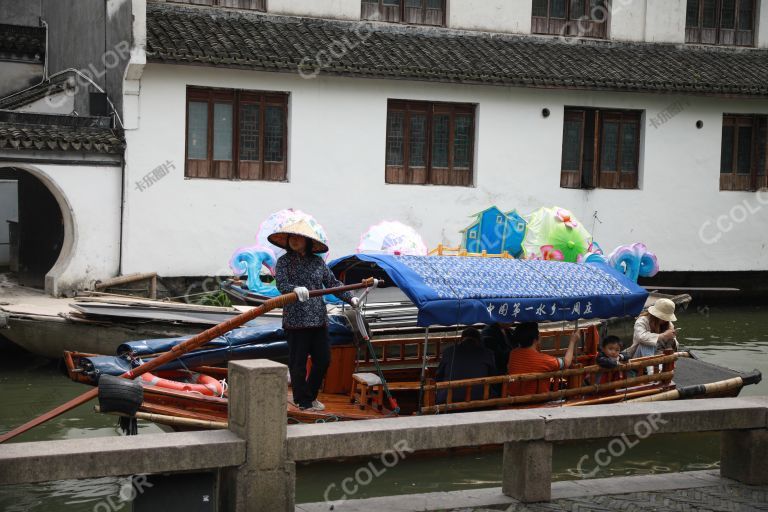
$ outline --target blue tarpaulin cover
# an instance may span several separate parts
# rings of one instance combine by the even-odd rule
[[[386,274],[389,282],[402,290],[418,308],[418,326],[488,323],[536,322],[618,317],[640,314],[648,295],[644,289],[615,270],[601,263],[580,264],[552,261],[450,256],[405,256],[370,254],[358,254],[333,261],[330,266],[337,273],[348,271],[358,264],[373,264]]]
[[[281,318],[262,317],[248,323],[246,327],[235,329],[211,341],[202,348],[185,354],[167,364],[162,366],[160,370],[174,370],[207,365],[222,365],[231,360],[254,359],[269,359],[287,363],[288,347]],[[97,374],[119,375],[129,370],[133,359],[133,366],[137,366],[143,356],[167,351],[192,336],[155,339],[126,342],[118,347],[118,356],[94,356],[84,358],[90,361]],[[328,315],[328,328],[331,345],[352,343],[353,335],[345,316]]]
[[[285,340],[281,318],[261,317],[249,323],[245,326],[226,333],[222,336],[213,339],[205,345],[205,349],[226,348],[247,344],[259,344]],[[184,335],[184,337],[151,339],[126,342],[120,345],[117,350],[117,355],[130,354],[136,356],[141,356],[168,351],[174,346],[193,337]]]

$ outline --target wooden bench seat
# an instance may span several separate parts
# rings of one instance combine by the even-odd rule
[[[366,372],[362,372],[353,374],[352,385],[350,396],[351,403],[356,403],[362,411],[368,407],[381,411],[384,407],[384,387],[381,379],[377,374]],[[413,382],[388,382],[388,388],[391,392],[408,391],[418,391],[421,386],[420,382],[417,381]]]
[[[369,407],[373,409],[383,410],[383,388],[382,381],[378,375],[366,372],[352,374],[352,387],[350,393],[350,402],[354,404],[357,403],[360,409],[364,410]]]

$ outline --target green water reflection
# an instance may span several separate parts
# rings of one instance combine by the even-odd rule
[[[555,480],[581,479],[583,473],[592,474],[592,478],[699,470],[719,467],[719,433],[706,433],[670,436],[655,436],[641,442],[621,456],[613,458],[608,466],[598,467],[593,459],[597,450],[606,448],[609,439],[558,445],[554,450],[553,468]],[[705,361],[742,371],[758,369],[768,378],[768,306],[721,307],[701,305],[679,314],[680,341]],[[501,486],[501,452],[469,455],[453,455],[437,459],[406,459],[365,486],[357,486],[356,498]],[[297,468],[297,497],[299,502],[323,501],[327,488],[330,500],[338,500],[344,493],[340,487],[345,478],[354,478],[357,469],[366,466],[369,461],[315,464]],[[768,395],[768,380],[746,388],[741,395]],[[615,328],[614,334],[631,339],[633,326],[629,324]],[[353,489],[356,483],[348,481],[347,489]],[[367,480],[364,471],[362,481]]]
[[[5,432],[83,393],[87,388],[68,379],[58,363],[21,352],[14,352],[0,356],[0,387],[4,395],[0,405],[0,432]],[[120,491],[128,479],[107,477],[97,479],[61,481],[30,485],[0,486],[0,510],[7,512],[41,512],[45,511],[90,512],[119,509],[123,512],[131,512],[130,504],[120,501]],[[66,413],[14,439],[13,442],[117,436],[121,435],[114,417],[93,413],[94,401]],[[139,433],[161,433],[162,429],[151,423],[139,422]],[[72,465],[83,463],[73,458]]]

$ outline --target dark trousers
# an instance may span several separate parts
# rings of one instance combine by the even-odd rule
[[[289,352],[289,366],[294,402],[299,407],[309,407],[316,398],[330,363],[330,345],[327,326],[313,328],[299,329],[286,329]],[[312,356],[312,366],[308,379],[306,369],[308,356]]]

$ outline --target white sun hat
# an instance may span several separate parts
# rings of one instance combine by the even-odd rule
[[[656,301],[648,310],[649,313],[655,317],[665,321],[672,322],[677,321],[675,314],[675,305],[673,301],[669,299],[663,298]]]

